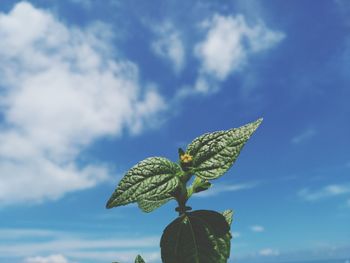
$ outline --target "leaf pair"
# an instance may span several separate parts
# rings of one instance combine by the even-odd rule
[[[230,230],[230,226],[232,222],[232,210],[228,210],[221,214],[217,212],[208,210],[199,210],[184,214],[176,219],[165,228],[161,240],[161,252],[162,262],[169,263],[226,263],[230,255],[230,243],[231,237]]]
[[[241,127],[232,129],[225,131],[219,131],[205,134],[197,138],[188,145],[186,152],[180,152],[180,165],[162,157],[153,157],[145,159],[130,169],[121,180],[117,188],[107,203],[107,208],[111,208],[136,202],[141,209],[145,212],[151,212],[173,198],[175,192],[179,186],[181,177],[185,175],[195,175],[204,180],[210,180],[215,179],[223,175],[233,164],[237,158],[242,148],[247,141],[260,124],[262,119],[256,121]]]

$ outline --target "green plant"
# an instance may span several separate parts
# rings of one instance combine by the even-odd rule
[[[227,130],[204,134],[191,142],[185,151],[179,148],[179,162],[175,163],[163,157],[150,157],[138,163],[127,172],[108,201],[106,207],[110,208],[125,205],[136,202],[141,210],[149,213],[174,198],[179,205],[175,210],[179,213],[178,217],[165,228],[160,242],[162,262],[167,263],[226,263],[230,255],[231,234],[230,229],[233,214],[232,210],[227,210],[222,213],[208,210],[200,210],[189,212],[192,208],[186,205],[189,198],[196,193],[207,190],[212,186],[210,180],[216,179],[226,173],[236,160],[243,146],[263,120],[259,119],[242,127]],[[134,263],[145,262],[139,254]],[[188,182],[194,176],[191,186],[187,186]]]

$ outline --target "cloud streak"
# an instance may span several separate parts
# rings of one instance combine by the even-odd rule
[[[310,139],[316,135],[316,131],[313,129],[308,129],[303,132],[299,134],[292,138],[291,142],[294,144],[299,144]]]
[[[52,255],[45,257],[38,256],[34,257],[29,257],[24,260],[24,263],[69,263],[69,262],[64,256],[59,254],[54,254],[56,255]]]
[[[262,249],[259,251],[259,255],[264,256],[264,257],[267,256],[278,256],[280,254],[278,250],[270,248],[264,248],[266,249]]]
[[[313,191],[307,188],[302,189],[298,192],[298,196],[307,201],[317,201],[319,200],[333,197],[348,194],[350,194],[350,183],[345,183],[347,184],[333,184],[325,186],[322,188]]]
[[[251,231],[253,232],[260,233],[265,231],[265,228],[263,226],[259,225],[254,225],[250,227]]]
[[[194,195],[196,197],[210,197],[214,196],[227,192],[233,192],[242,190],[246,190],[251,189],[257,187],[258,183],[254,182],[248,182],[250,183],[232,184],[226,184],[222,183],[213,185],[214,186],[207,190]]]

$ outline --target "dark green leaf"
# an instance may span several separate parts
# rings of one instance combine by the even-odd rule
[[[230,240],[229,232],[230,228],[223,215],[214,211],[204,210],[199,210],[197,211],[189,212],[177,218],[165,228],[161,240],[161,251],[162,261],[165,263],[220,263],[226,263],[229,255],[228,248],[225,241]]]
[[[135,260],[135,263],[145,263],[145,262],[141,256],[139,255],[138,254]]]
[[[179,165],[161,157],[151,157],[142,161],[129,170],[119,183],[117,188],[107,203],[106,207],[110,208],[123,205],[134,202],[138,202],[141,209],[145,211],[151,211],[163,204],[171,199],[171,195],[177,187],[179,183],[178,175],[182,172]]]
[[[204,179],[214,179],[219,177],[225,173],[233,164],[237,158],[242,148],[253,133],[263,120],[259,118],[259,120],[241,127],[232,129],[225,131],[219,131],[205,134],[195,139],[187,148],[186,153],[193,157],[191,171],[198,176]]]

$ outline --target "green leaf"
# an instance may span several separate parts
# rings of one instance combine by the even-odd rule
[[[191,142],[186,151],[186,153],[192,156],[193,158],[191,166],[191,172],[204,179],[216,179],[225,173],[233,164],[237,158],[242,148],[253,133],[263,120],[258,118],[258,120],[241,127],[232,129],[225,131],[219,131],[202,135]]]
[[[229,210],[226,210],[222,213],[225,218],[227,223],[231,226],[233,219],[233,212],[230,208]]]
[[[171,196],[169,195],[165,195],[163,196],[149,197],[145,197],[139,200],[138,202],[138,206],[143,212],[147,212],[147,213],[151,212],[169,201],[172,199],[175,199]]]
[[[229,236],[228,236],[230,228],[224,216],[218,212],[206,210],[200,210],[186,213],[176,219],[166,227],[163,233],[160,244],[161,248],[161,255],[163,263],[213,263],[226,263],[229,255],[229,251],[225,250],[227,247],[225,242],[230,240]]]
[[[179,165],[161,157],[152,157],[144,160],[137,164],[129,170],[119,183],[117,188],[108,201],[106,207],[110,208],[128,204],[134,202],[138,202],[140,208],[143,210],[148,212],[153,210],[171,199],[171,195],[178,186],[179,182],[178,175],[182,172]]]
[[[135,263],[145,263],[145,262],[141,256],[139,255],[138,254],[135,260]]]
[[[228,232],[222,237],[218,239],[218,250],[224,255],[229,259],[231,247],[231,240],[232,236],[230,232]],[[225,210],[222,214],[224,217],[229,226],[231,226],[232,222],[233,215],[233,211],[231,210]]]
[[[208,180],[205,180],[201,178],[196,176],[193,182],[191,187],[188,192],[190,192],[190,193],[189,197],[190,195],[191,197],[192,193],[197,193],[208,190],[212,185]]]

